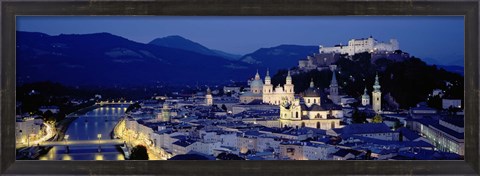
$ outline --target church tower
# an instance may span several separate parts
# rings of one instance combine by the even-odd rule
[[[271,83],[271,77],[269,76],[269,72],[268,68],[266,73],[265,80],[265,84],[263,86],[263,102],[266,103],[272,104],[273,103],[272,99],[273,89],[273,85]]]
[[[205,97],[206,105],[209,106],[213,105],[213,99],[210,88],[207,88],[207,93]]]
[[[289,101],[293,101],[294,99],[294,84],[292,82],[292,78],[289,69],[286,79],[286,83],[283,88],[284,90],[284,92],[279,94],[280,95],[276,96],[276,99],[281,100],[283,96],[284,97]]]
[[[375,82],[373,86],[372,99],[372,106],[374,111],[378,113],[381,111],[381,93],[380,89],[381,87],[379,83],[378,76],[378,72],[375,78]]]
[[[370,97],[367,93],[367,89],[365,86],[364,93],[362,96],[361,101],[363,106],[366,106],[370,104]]]
[[[329,91],[330,93],[329,98],[334,102],[332,103],[339,104],[338,88],[338,84],[337,82],[335,70],[333,70],[332,78]]]
[[[290,70],[289,69],[288,74],[286,78],[286,84],[284,85],[284,89],[286,93],[291,94],[289,93],[293,94],[294,92],[294,85],[292,83],[292,78],[290,74]]]
[[[162,111],[161,115],[162,115],[160,120],[165,122],[170,121],[170,108],[167,102],[164,102],[163,105]]]

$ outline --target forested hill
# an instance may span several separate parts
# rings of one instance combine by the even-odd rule
[[[337,79],[342,93],[357,98],[363,94],[365,86],[366,87],[370,95],[371,93],[376,73],[378,73],[383,99],[382,103],[386,109],[406,108],[414,106],[420,102],[425,101],[435,88],[445,90],[445,97],[452,98],[464,99],[464,77],[460,74],[447,71],[434,65],[428,65],[419,58],[411,57],[401,61],[394,61],[386,59],[381,59],[375,60],[372,64],[370,54],[366,53],[354,55],[351,60],[345,56],[341,57],[337,62]],[[308,72],[302,72],[292,76],[296,93],[303,92],[309,85],[310,79],[313,78],[316,86],[322,89],[328,88],[332,76],[332,72],[328,70],[319,71],[315,70]],[[281,70],[273,76],[272,81],[275,84],[284,84],[286,74],[286,70]]]

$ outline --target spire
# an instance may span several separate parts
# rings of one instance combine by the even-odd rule
[[[267,70],[265,78],[265,83],[266,85],[270,85],[271,83],[271,77],[269,75],[269,70],[267,67]]]
[[[292,85],[292,78],[290,74],[290,70],[289,69],[287,75],[286,80],[286,84],[290,85],[291,83]]]
[[[314,88],[314,85],[313,78],[311,78],[310,87],[313,88]]]
[[[211,90],[208,86],[207,91],[207,95],[211,95]]]
[[[260,78],[260,76],[258,72],[258,68],[255,76],[255,80],[259,80]]]
[[[336,80],[336,75],[335,71],[333,71],[332,80],[331,81],[331,85],[329,86],[338,86],[337,79]]]
[[[265,80],[270,79],[271,79],[269,73],[269,69],[267,67],[266,77],[265,75]]]
[[[362,99],[369,99],[370,96],[369,96],[367,92],[367,88],[365,86],[364,93],[362,96]]]
[[[375,91],[380,91],[381,86],[380,86],[378,78],[378,71],[375,78],[375,82],[373,86],[374,90]]]

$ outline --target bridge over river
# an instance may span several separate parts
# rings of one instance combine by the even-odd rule
[[[70,140],[64,141],[49,141],[43,142],[38,145],[42,146],[67,146],[71,147],[78,146],[108,146],[117,145],[121,145],[125,142],[123,140],[115,139],[103,139],[99,140],[80,140],[68,141]]]
[[[123,153],[118,146],[123,144],[124,140],[114,139],[110,139],[111,133],[116,125],[123,116],[128,106],[127,104],[122,103],[115,105],[109,104],[102,107],[97,107],[83,114],[74,114],[78,117],[70,124],[65,133],[68,140],[44,142],[40,143],[41,146],[51,146],[52,148],[44,155],[40,156],[39,160],[124,160],[124,156]]]

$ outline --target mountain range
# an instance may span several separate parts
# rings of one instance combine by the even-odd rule
[[[156,83],[160,82],[181,84],[194,83],[223,83],[233,81],[244,81],[252,77],[257,69],[263,70],[271,65],[265,64],[253,64],[243,61],[240,56],[208,48],[179,36],[171,36],[155,39],[147,44],[135,42],[122,37],[106,33],[82,34],[73,34],[52,36],[42,33],[17,31],[17,83],[24,83],[42,81],[50,81],[63,83],[69,85],[111,85]],[[293,45],[290,47],[280,46],[284,53],[295,53],[299,56],[309,54],[296,51],[298,47]],[[267,50],[262,49],[253,53],[272,53]],[[284,64],[281,56],[277,55],[277,63]],[[262,58],[255,57],[259,62],[263,62]],[[277,48],[271,49],[279,52]],[[279,68],[273,64],[272,67]]]
[[[200,44],[179,36],[170,36],[154,39],[148,43],[141,43],[129,40],[125,38],[107,33],[81,34],[71,34],[49,35],[42,33],[17,31],[16,35],[17,43],[16,50],[17,62],[17,80],[18,84],[42,81],[48,81],[57,82],[68,85],[102,85],[106,86],[119,85],[132,85],[166,83],[173,84],[221,84],[233,81],[244,81],[253,77],[257,68],[264,77],[264,72],[268,67],[272,75],[280,69],[290,68],[296,66],[299,60],[318,51],[318,46],[282,45],[266,48],[261,48],[251,53],[242,56],[208,48]],[[462,70],[457,67],[442,67],[448,69]]]

